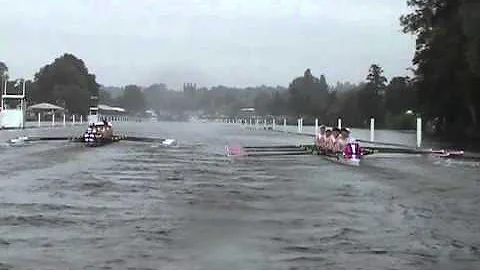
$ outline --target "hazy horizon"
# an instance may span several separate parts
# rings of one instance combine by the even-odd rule
[[[0,0],[3,12],[0,21],[4,27],[0,32],[0,60],[7,64],[11,78],[32,78],[39,69],[65,53],[71,53],[85,61],[90,72],[97,74],[97,81],[104,86],[121,86],[132,84],[146,86],[156,83],[164,83],[176,90],[188,81],[206,87],[220,85],[239,87],[264,85],[275,86],[287,86],[292,79],[303,74],[305,68],[310,68],[315,76],[325,75],[329,84],[334,85],[337,81],[357,83],[365,80],[370,64],[379,64],[384,70],[387,77],[408,75],[415,46],[414,37],[402,33],[398,17],[408,12],[405,0],[398,1],[384,0],[339,0],[334,2],[325,0],[307,0],[294,2],[285,0],[266,0],[248,3],[232,0],[189,1],[185,0],[167,1],[124,1],[120,3],[76,0],[66,1],[45,0],[40,2],[29,0],[12,1]]]

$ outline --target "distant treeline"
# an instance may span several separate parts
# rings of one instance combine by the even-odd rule
[[[338,83],[334,86],[329,86],[324,75],[319,78],[313,76],[309,68],[305,71],[304,75],[296,78],[292,81],[288,88],[263,86],[243,88],[234,88],[223,86],[219,86],[208,88],[194,88],[190,85],[185,86],[184,92],[169,90],[165,84],[155,84],[143,89],[142,93],[146,102],[146,106],[160,112],[165,111],[173,113],[198,112],[205,115],[234,117],[239,115],[241,108],[254,107],[258,116],[288,116],[292,118],[303,117],[305,123],[313,122],[313,118],[319,118],[322,123],[334,123],[339,116],[348,126],[366,126],[372,116],[376,119],[377,126],[385,126],[393,128],[410,128],[415,125],[414,114],[416,107],[416,99],[411,80],[406,77],[395,77],[388,83],[381,68],[377,65],[372,65],[364,83],[357,84],[345,83]],[[133,86],[127,86],[124,90],[120,88],[105,88],[100,91],[101,101],[109,103],[119,103],[114,93],[120,93],[127,90]]]
[[[303,75],[293,79],[287,88],[263,86],[240,89],[223,86],[195,89],[188,88],[183,91],[170,91],[165,84],[156,84],[146,87],[131,85],[117,89],[100,86],[81,60],[70,54],[66,54],[40,69],[33,80],[27,82],[28,98],[30,103],[49,102],[65,107],[72,113],[86,114],[90,95],[100,95],[101,102],[124,107],[131,113],[142,113],[147,107],[162,112],[180,113],[195,111],[211,115],[236,116],[242,107],[254,107],[259,115],[286,115],[293,118],[302,117],[308,122],[317,116],[323,123],[334,123],[339,116],[348,126],[365,127],[373,116],[376,120],[376,125],[391,128],[412,128],[415,115],[421,115],[430,129],[443,134],[478,136],[480,129],[480,2],[476,0],[408,0],[407,4],[412,8],[412,12],[399,19],[405,33],[416,35],[416,49],[413,61],[414,78],[394,77],[387,81],[379,64],[372,65],[366,73],[365,81],[358,84],[342,83],[330,86],[323,75],[316,77],[307,69]],[[7,70],[6,64],[0,61],[0,76]]]

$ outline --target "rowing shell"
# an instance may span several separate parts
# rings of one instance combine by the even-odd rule
[[[305,148],[313,153],[312,154],[318,155],[323,157],[325,159],[334,162],[347,165],[354,166],[359,166],[361,161],[361,158],[348,158],[343,155],[343,153],[327,153],[321,149],[315,146],[310,146]]]

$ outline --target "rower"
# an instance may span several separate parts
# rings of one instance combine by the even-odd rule
[[[334,147],[336,152],[342,152],[345,148],[349,142],[349,138],[350,132],[347,128],[343,128],[340,130],[340,134],[338,137]]]
[[[323,141],[322,145],[319,147],[325,150],[325,148],[326,150],[328,145],[327,145],[332,134],[332,130],[331,129],[327,129],[325,133],[325,139]]]
[[[326,144],[326,149],[329,151],[335,152],[335,145],[337,140],[340,133],[340,129],[337,128],[333,128],[333,129],[330,136],[328,138]]]
[[[321,125],[319,131],[316,135],[315,145],[318,147],[322,147],[324,145],[326,138],[326,128],[323,124],[322,127]]]

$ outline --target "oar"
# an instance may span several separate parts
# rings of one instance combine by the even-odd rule
[[[126,136],[114,136],[114,140],[117,141],[124,140],[128,141],[141,142],[147,142],[160,143],[165,146],[172,146],[177,145],[177,141],[175,139],[167,138],[169,139],[159,138],[146,137]]]
[[[293,148],[271,148],[253,149],[242,149],[246,152],[253,152],[251,153],[258,152],[292,152],[304,150],[305,149],[300,147],[297,147]]]
[[[244,146],[241,148],[246,149],[284,149],[299,148],[303,146],[301,145],[273,145],[269,146]]]
[[[12,139],[11,138],[8,142],[12,143],[23,142],[43,141],[75,141],[83,139],[84,138],[78,137],[29,137],[25,136],[23,137],[19,137]]]
[[[402,147],[411,148],[411,146],[402,144],[392,143],[386,142],[370,141],[366,140],[356,139],[357,142],[372,144],[382,145],[395,146]]]
[[[363,148],[366,152],[366,154],[383,153],[400,154],[434,154],[440,156],[458,156],[463,155],[463,151],[452,151],[442,150],[424,149],[402,148],[395,148],[375,147],[363,147]]]
[[[305,151],[298,151],[296,152],[272,152],[256,153],[252,153],[234,154],[228,154],[228,156],[233,157],[237,157],[248,156],[252,157],[261,156],[281,156],[300,155],[308,155],[312,153]]]
[[[140,142],[159,142],[161,143],[168,139],[160,138],[153,138],[145,137],[127,136],[115,136],[118,140],[122,140]]]

